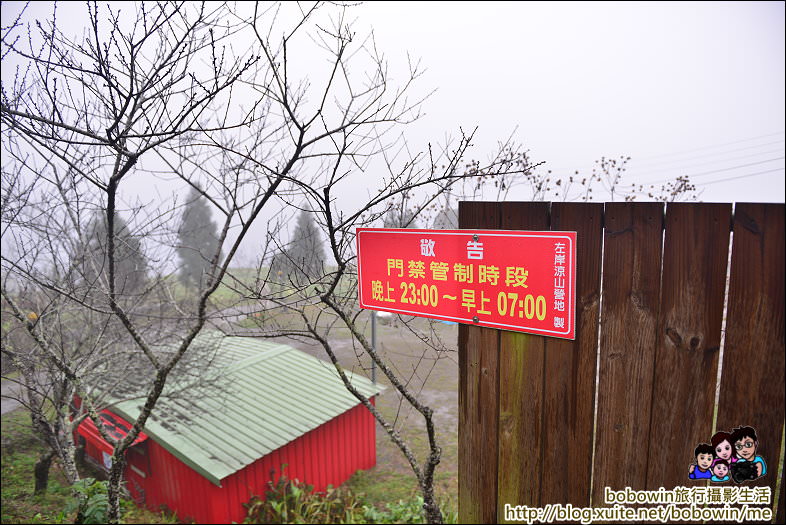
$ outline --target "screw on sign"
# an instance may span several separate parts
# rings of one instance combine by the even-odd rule
[[[569,339],[575,339],[576,232],[489,230],[436,230],[359,228],[357,233],[359,297],[361,308],[386,311]]]

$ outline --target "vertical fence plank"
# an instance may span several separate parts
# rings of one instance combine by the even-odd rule
[[[505,517],[503,509],[505,504],[538,506],[539,502],[543,447],[542,430],[544,364],[546,337],[505,331],[500,331],[499,467],[498,482],[498,517],[501,523]],[[549,204],[545,202],[501,202],[501,229],[549,230]]]
[[[558,231],[577,231],[576,340],[548,339],[545,357],[544,426],[543,458],[540,506],[551,503],[569,503],[578,507],[588,507],[590,503],[591,456],[594,418],[594,404],[601,265],[603,203],[553,203],[551,210],[551,229]]]
[[[772,523],[785,523],[786,521],[786,468],[781,472],[780,485],[780,494],[778,498],[777,513]],[[773,492],[773,498],[776,496]]]
[[[658,324],[657,344],[647,480],[647,489],[668,488],[688,484],[687,465],[697,443],[707,441],[711,438],[719,350],[720,346],[731,215],[731,204],[671,203],[667,206],[662,278],[660,320]]]
[[[605,209],[600,358],[597,423],[592,495],[592,505],[603,506],[605,486],[619,491],[627,486],[637,490],[646,488],[646,452],[650,446],[649,431],[656,332],[658,319],[662,240],[663,205],[659,203],[607,203]]]
[[[742,425],[755,427],[759,444],[758,453],[764,457],[768,470],[766,477],[745,484],[757,486],[770,486],[774,498],[777,478],[781,439],[785,414],[784,407],[784,302],[784,204],[736,204],[726,332],[717,421],[717,429],[727,431]],[[783,508],[778,512],[783,523]],[[782,484],[781,495],[786,490]]]
[[[463,523],[495,523],[497,516],[497,465],[499,377],[498,355],[499,351],[499,330],[459,324],[459,425],[458,436],[459,458],[458,470],[459,498],[459,521]],[[500,204],[486,202],[459,202],[459,228],[499,229]]]

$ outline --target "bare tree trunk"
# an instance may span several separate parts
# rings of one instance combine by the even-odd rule
[[[54,455],[53,451],[49,450],[41,455],[34,468],[35,486],[34,494],[41,494],[46,492],[48,487],[49,472]]]
[[[58,454],[59,459],[61,460],[63,469],[68,481],[72,485],[81,479],[76,462],[76,448],[69,428],[64,432],[65,440],[64,438],[65,444],[61,440],[59,443],[61,450]]]
[[[120,500],[122,476],[126,461],[124,454],[113,454],[112,461],[112,467],[110,470],[108,489],[108,510],[107,519],[108,523],[118,523],[121,515],[120,508]]]
[[[424,492],[424,505],[423,505],[426,517],[427,523],[432,524],[443,524],[443,516],[439,507],[434,498],[433,485]]]
[[[76,445],[75,460],[77,465],[83,467],[85,463],[86,447],[86,443],[82,442]]]

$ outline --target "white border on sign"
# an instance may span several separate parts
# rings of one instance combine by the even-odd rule
[[[573,244],[573,239],[569,236],[559,235],[560,232],[542,232],[538,235],[521,231],[500,232],[500,230],[486,230],[478,229],[454,230],[401,229],[357,228],[356,233],[356,242],[358,262],[358,280],[360,291],[359,301],[360,307],[365,309],[387,311],[437,319],[465,322],[476,326],[503,327],[519,332],[523,329],[545,334],[569,335],[571,331],[571,327],[575,317],[575,304],[569,305],[571,314],[568,318],[567,331],[549,330],[518,325],[513,325],[495,322],[483,321],[475,323],[472,318],[464,318],[435,314],[431,314],[415,311],[403,310],[381,306],[364,304],[362,300],[363,296],[363,282],[361,272],[360,237],[362,233],[381,233],[421,235],[426,232],[430,235],[456,235],[460,236],[473,235],[478,232],[484,232],[483,236],[502,237],[520,237],[566,239],[570,248],[571,262],[575,262],[575,248]],[[574,295],[572,291],[575,286],[575,268],[572,269],[568,295],[573,303]]]

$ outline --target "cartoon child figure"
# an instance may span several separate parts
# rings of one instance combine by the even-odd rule
[[[727,461],[727,467],[738,460],[731,438],[731,433],[720,431],[714,434],[711,439],[711,444],[714,451],[715,463],[721,459]]]
[[[756,470],[756,477],[760,477],[766,474],[767,470],[765,460],[760,456],[756,455],[758,444],[756,433],[752,427],[746,426],[742,426],[732,430],[730,439],[734,446],[738,460],[738,464],[744,462],[752,462]]]
[[[713,459],[713,447],[707,443],[701,443],[694,450],[695,462],[689,466],[689,479],[711,479],[712,473],[710,469]]]
[[[711,469],[712,472],[711,481],[715,483],[727,482],[730,478],[729,473],[729,466],[727,461],[723,459],[716,459],[713,463]]]

